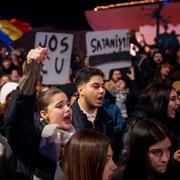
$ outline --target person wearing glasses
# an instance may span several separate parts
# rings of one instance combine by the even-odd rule
[[[120,161],[122,160],[128,150],[128,145],[129,137],[133,128],[136,123],[144,119],[145,118],[150,118],[155,120],[156,121],[160,122],[165,125],[172,134],[173,136],[173,149],[174,147],[176,151],[177,149],[177,140],[179,137],[171,128],[174,124],[177,111],[179,104],[179,103],[176,90],[171,86],[167,84],[163,83],[152,83],[143,90],[138,98],[137,104],[136,105],[126,121],[123,125],[121,133],[121,137],[120,141],[121,145],[120,152]],[[178,159],[175,160],[179,161]]]
[[[161,123],[151,119],[144,119],[141,121],[137,122],[132,131],[130,137],[128,147],[128,152],[126,157],[119,167],[117,172],[119,173],[113,180],[119,179],[128,180],[136,179],[141,180],[167,180],[171,179],[175,180],[180,178],[179,174],[176,168],[172,162],[173,158],[173,152],[171,136],[169,130]]]

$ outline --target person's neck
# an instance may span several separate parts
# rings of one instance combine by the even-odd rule
[[[155,177],[153,175],[149,175],[147,178],[147,180],[155,180]]]
[[[93,114],[96,110],[98,108],[88,106],[88,105],[84,100],[80,98],[79,100],[78,98],[78,102],[80,106],[83,110],[89,114]]]
[[[167,76],[165,75],[161,75],[161,79],[164,80],[168,79],[167,78]]]
[[[111,81],[115,84],[119,81],[117,80],[111,79]]]
[[[147,175],[147,180],[156,180],[157,178],[157,173],[153,171],[150,170]]]

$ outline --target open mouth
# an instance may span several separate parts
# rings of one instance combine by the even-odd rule
[[[71,116],[68,116],[64,117],[64,122],[68,124],[69,124],[73,121],[71,121]]]
[[[171,113],[174,117],[176,114],[176,110],[178,109],[172,109]]]
[[[102,97],[98,97],[97,100],[102,102],[103,101],[103,97],[101,96]]]

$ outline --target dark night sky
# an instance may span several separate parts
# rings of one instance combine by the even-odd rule
[[[89,30],[91,29],[88,24],[85,17],[84,12],[85,10],[89,10],[94,8],[95,6],[100,5],[104,5],[112,3],[123,2],[128,0],[120,0],[122,1],[114,0],[60,0],[55,0],[57,1],[51,0],[46,0],[42,1],[36,0],[25,0],[23,1],[15,0],[11,2],[10,3],[9,0],[3,0],[8,2],[7,4],[1,4],[0,9],[0,17],[5,19],[16,18],[29,22],[33,27],[37,27],[49,25],[49,26],[61,29],[68,30]]]
[[[37,27],[49,25],[49,26],[61,29],[68,30],[89,30],[91,29],[88,24],[85,17],[84,12],[86,10],[91,10],[98,5],[106,5],[116,3],[120,3],[132,1],[133,0],[10,0],[2,0],[1,4],[0,5],[0,17],[5,19],[16,18],[29,22],[33,27]],[[168,0],[171,1],[180,1],[180,0]],[[139,0],[135,0],[133,1],[137,1]]]
[[[56,28],[67,29],[72,30],[72,29],[76,30],[81,29],[91,29],[86,21],[84,14],[84,10],[86,9],[90,9],[91,7],[81,2],[81,0],[72,0],[72,2],[69,0],[59,0],[59,2],[51,0],[44,0],[40,6],[41,2],[41,1],[33,2],[36,0],[25,0],[24,2],[16,4],[16,3],[11,4],[11,3],[3,5],[0,6],[0,17],[4,19],[9,19],[14,17],[28,22],[34,27],[36,27],[48,25]]]

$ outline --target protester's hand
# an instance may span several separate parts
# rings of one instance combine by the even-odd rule
[[[37,47],[39,48],[32,49],[28,52],[27,57],[27,64],[35,63],[38,64],[42,64],[47,57],[48,53],[48,52],[47,48]]]
[[[175,151],[174,155],[174,159],[179,162],[180,162],[180,149],[179,149]]]
[[[129,73],[128,71],[127,76],[128,76],[130,80],[134,80],[135,79],[135,75],[134,68],[132,65],[129,69]]]

